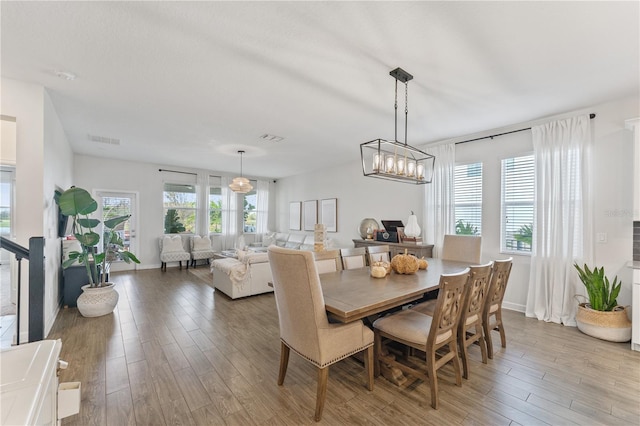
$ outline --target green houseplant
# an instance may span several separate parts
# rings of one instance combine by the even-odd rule
[[[477,235],[478,229],[477,231],[477,227],[473,225],[469,222],[465,222],[461,219],[460,219],[456,222],[455,229],[456,235]]]
[[[628,318],[626,308],[618,305],[617,300],[622,284],[615,276],[612,284],[605,274],[604,267],[590,269],[586,264],[581,268],[578,264],[574,264],[580,279],[586,288],[589,303],[579,303],[576,321],[579,329],[586,334],[605,340],[620,342],[630,341],[631,335],[631,323]]]
[[[106,278],[111,262],[118,259],[127,262],[141,263],[134,254],[126,250],[119,234],[115,231],[116,227],[129,219],[130,215],[119,216],[107,219],[103,223],[103,233],[102,238],[96,231],[102,221],[89,216],[97,210],[98,204],[88,192],[82,188],[72,187],[62,193],[56,192],[55,199],[60,208],[61,213],[69,217],[72,222],[72,231],[82,250],[69,252],[68,259],[63,262],[63,267],[67,268],[77,262],[83,265],[87,271],[88,285],[82,287],[83,292],[78,299],[78,308],[83,316],[99,316],[113,311],[118,299],[118,294],[113,288],[115,284],[106,282]],[[98,300],[103,300],[114,306],[97,307]],[[99,254],[97,249],[102,239],[102,250]]]

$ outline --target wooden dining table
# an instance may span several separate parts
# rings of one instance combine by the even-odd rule
[[[358,320],[411,302],[420,299],[425,293],[438,289],[441,274],[451,274],[461,272],[470,265],[466,262],[451,261],[429,258],[428,263],[428,268],[408,275],[392,272],[384,278],[375,278],[370,275],[369,267],[326,273],[320,275],[326,310],[333,319],[346,323]]]

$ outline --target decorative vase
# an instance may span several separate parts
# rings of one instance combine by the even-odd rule
[[[411,214],[408,219],[407,224],[404,229],[404,232],[407,237],[416,237],[420,236],[421,230],[419,226],[417,221],[417,217],[411,211]]]
[[[613,311],[599,311],[591,309],[587,303],[579,303],[576,315],[577,328],[582,332],[590,336],[609,341],[616,342],[628,342],[631,338],[631,322],[628,317],[626,308],[621,306],[616,307]]]
[[[103,287],[90,287],[90,285],[86,285],[82,287],[83,293],[77,298],[77,306],[80,313],[85,317],[97,317],[111,313],[115,308],[119,299],[119,295],[117,291],[115,291],[115,284],[107,282]]]

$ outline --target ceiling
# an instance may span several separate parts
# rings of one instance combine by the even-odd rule
[[[126,2],[1,2],[1,74],[5,77],[46,86],[75,153],[234,173],[239,172],[239,149],[244,149],[244,173],[251,176],[279,178],[359,160],[359,144],[379,137],[394,139],[394,80],[388,72],[399,66],[415,76],[409,84],[408,143],[418,145],[549,116],[639,93],[640,89],[640,2]],[[264,133],[285,138],[278,142],[261,140]],[[56,76],[59,71],[75,74],[73,82]],[[399,109],[402,118],[404,103],[402,91]]]

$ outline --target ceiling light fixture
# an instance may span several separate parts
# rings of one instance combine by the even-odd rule
[[[76,75],[74,73],[66,71],[56,71],[55,74],[60,78],[65,80],[72,81],[76,79]]]
[[[408,89],[408,82],[414,77],[399,67],[389,72],[391,76],[395,78],[395,139],[392,141],[377,139],[360,144],[363,173],[365,176],[373,177],[407,183],[418,184],[432,183],[435,157],[407,144]],[[398,107],[398,81],[405,83],[405,130],[404,143],[399,142],[397,137],[398,123],[397,111]]]
[[[241,157],[240,164],[240,177],[233,178],[232,182],[229,186],[234,192],[239,193],[245,194],[251,191],[253,187],[248,179],[244,178],[242,174],[242,157],[245,152],[243,149],[238,151]]]

